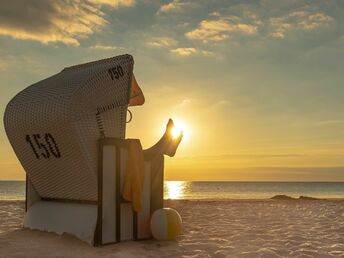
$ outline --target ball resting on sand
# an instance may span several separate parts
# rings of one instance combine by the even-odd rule
[[[181,218],[179,214],[176,210],[169,208],[162,208],[164,209],[159,209],[154,212],[151,218],[151,231],[154,238],[158,240],[174,240],[178,237],[181,232],[182,219]]]

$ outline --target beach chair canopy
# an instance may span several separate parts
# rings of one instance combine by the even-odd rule
[[[144,101],[143,95],[133,75],[133,58],[129,55],[122,55],[116,57],[66,68],[59,73],[26,88],[12,99],[6,108],[4,120],[6,133],[17,156],[37,193],[43,198],[97,201],[97,140],[101,137],[125,138],[126,117],[128,105],[142,105]]]

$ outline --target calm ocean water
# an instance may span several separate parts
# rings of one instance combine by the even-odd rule
[[[165,199],[250,199],[254,199],[269,198],[278,194],[283,194],[298,198],[300,195],[307,196],[325,198],[344,198],[344,182],[260,182],[200,182],[178,181],[166,181],[164,189],[164,195]],[[0,181],[0,200],[25,200],[25,182],[21,181]]]

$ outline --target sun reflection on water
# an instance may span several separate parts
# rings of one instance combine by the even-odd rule
[[[185,196],[185,189],[187,185],[187,182],[181,181],[165,181],[164,198],[167,199],[183,199]]]

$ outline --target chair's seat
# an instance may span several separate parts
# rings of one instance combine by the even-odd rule
[[[94,235],[97,219],[97,205],[85,204],[71,203],[39,201],[32,206],[25,215],[23,227],[43,231],[54,232],[60,235],[67,233],[74,235],[78,238],[91,244],[93,243]]]

